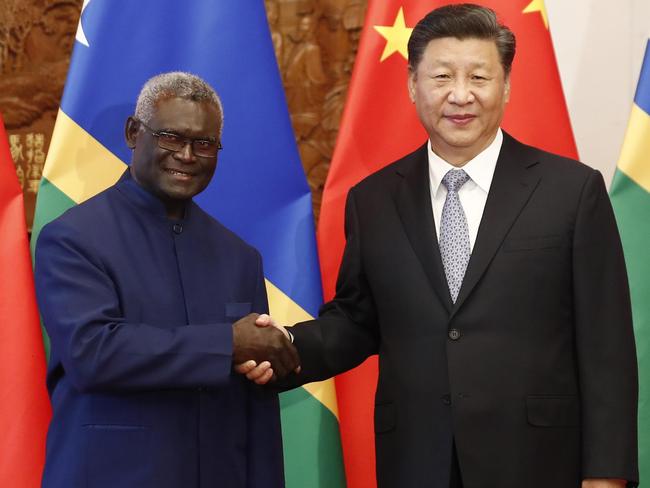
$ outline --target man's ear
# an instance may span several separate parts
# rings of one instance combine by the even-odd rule
[[[504,95],[506,104],[508,101],[509,103],[510,95],[510,91],[511,87],[510,82],[510,77],[511,76],[507,75],[505,81],[505,88]]]
[[[408,76],[408,87],[409,97],[412,103],[415,103],[415,87],[416,75],[415,71],[409,69]]]
[[[134,149],[136,146],[137,135],[139,128],[140,122],[132,116],[129,116],[126,121],[125,128],[125,137],[127,146],[131,149]]]

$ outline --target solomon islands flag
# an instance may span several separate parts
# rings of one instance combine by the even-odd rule
[[[626,262],[630,287],[638,363],[639,381],[638,428],[640,480],[650,479],[650,280],[650,82],[650,39],[646,45],[646,49],[632,109],[617,168],[610,191],[610,195],[621,236]]]
[[[34,244],[42,226],[68,209],[115,183],[131,158],[124,140],[124,122],[133,112],[138,93],[147,78],[165,71],[187,71],[201,76],[217,90],[223,102],[225,119],[222,141],[224,146],[212,184],[196,199],[201,206],[262,253],[271,313],[281,323],[292,324],[315,316],[321,299],[310,192],[299,160],[262,0],[216,1],[212,0],[84,0],[66,85],[45,166],[37,203],[32,240]],[[345,485],[340,445],[334,385],[331,381],[309,385],[281,395],[286,481],[288,487],[340,487]]]

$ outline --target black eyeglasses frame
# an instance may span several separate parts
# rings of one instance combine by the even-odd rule
[[[208,139],[187,137],[176,133],[162,130],[157,131],[150,127],[142,121],[138,119],[134,119],[148,132],[157,139],[159,148],[169,151],[176,152],[181,151],[189,142],[193,154],[198,157],[215,158],[218,156],[218,152],[223,149],[221,141],[213,141]],[[213,155],[201,154],[197,154],[195,142],[212,143],[217,142],[216,150],[217,152]],[[164,146],[164,138],[161,144],[161,136],[170,136],[182,142],[182,146],[178,148],[175,146]]]

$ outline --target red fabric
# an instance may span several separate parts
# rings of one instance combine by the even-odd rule
[[[345,199],[349,188],[369,174],[413,150],[426,140],[426,134],[420,124],[407,92],[407,60],[397,51],[380,63],[386,41],[373,26],[392,26],[402,6],[407,27],[412,27],[431,9],[449,2],[410,0],[369,0],[368,8],[341,126],[323,197],[318,232],[318,242],[325,300],[334,296],[335,283],[344,245],[343,223]],[[475,2],[495,9],[502,22],[511,28],[517,37],[517,51],[511,75],[511,95],[502,126],[515,137],[523,142],[566,156],[576,158],[577,154],[549,33],[540,12],[522,13],[531,0],[490,0]],[[336,385],[346,474],[349,488],[368,488],[376,486],[375,476],[373,420],[373,400],[376,383],[376,356],[354,370],[336,378]]]
[[[7,487],[35,488],[39,486],[45,455],[45,438],[51,411],[45,384],[46,368],[44,349],[34,289],[31,260],[24,214],[22,193],[18,183],[3,123],[0,117],[0,486]]]

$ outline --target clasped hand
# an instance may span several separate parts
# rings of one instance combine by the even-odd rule
[[[300,369],[300,359],[297,351],[289,339],[288,333],[281,327],[276,325],[267,314],[260,315],[252,313],[233,324],[233,361],[236,371],[247,376],[247,378],[259,384],[264,384],[273,379],[284,377],[293,371],[297,373]]]

